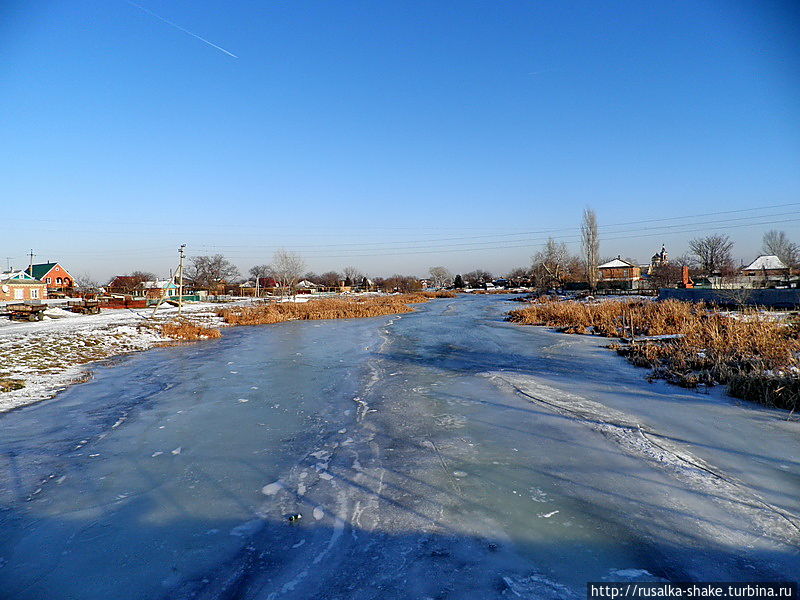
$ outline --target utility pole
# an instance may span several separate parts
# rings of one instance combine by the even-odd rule
[[[11,257],[5,257],[7,262],[7,271],[10,272],[11,270]]]
[[[32,248],[29,255],[30,257],[29,268],[28,272],[30,273],[28,274],[32,274],[32,269],[34,257],[35,255],[33,250]]]
[[[183,282],[183,271],[184,249],[187,244],[182,244],[179,248],[179,264],[177,273],[179,277],[179,292],[178,307],[179,309],[178,314],[180,317],[182,310]],[[162,291],[164,292],[160,297],[154,308],[150,318],[154,318],[158,309],[168,296],[169,290],[168,287]],[[171,276],[169,280],[170,283],[174,282],[174,278]]]
[[[183,291],[184,257],[184,249],[187,244],[182,244],[179,248],[179,301],[178,299],[179,309],[178,313],[179,317],[182,313],[183,297]]]

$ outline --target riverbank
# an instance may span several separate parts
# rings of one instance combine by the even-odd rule
[[[127,310],[105,309],[98,315],[76,315],[58,308],[48,309],[45,320],[31,323],[4,323],[0,330],[0,385],[5,390],[0,392],[0,413],[52,397],[67,386],[90,379],[89,364],[116,356],[148,349],[179,340],[163,330],[177,318],[177,307],[160,308],[156,316],[152,318],[152,309]],[[208,334],[224,323],[215,313],[219,305],[208,303],[186,305],[183,310],[185,321],[203,328]]]
[[[449,292],[424,292],[413,294],[316,299],[305,302],[278,302],[267,304],[254,304],[249,300],[220,308],[220,304],[200,303],[183,306],[183,316],[178,320],[177,307],[161,307],[154,318],[151,309],[105,309],[98,315],[76,315],[58,308],[48,309],[45,320],[32,323],[4,323],[0,327],[0,413],[50,398],[68,386],[88,380],[91,376],[90,365],[99,361],[160,346],[220,337],[220,327],[240,325],[272,324],[291,320],[361,318],[412,312],[411,304],[425,302],[432,298],[456,296]]]
[[[800,324],[785,313],[771,313],[749,309],[737,312],[721,311],[714,307],[671,300],[656,302],[645,300],[583,302],[542,298],[521,309],[508,312],[508,319],[515,323],[552,327],[569,334],[588,334],[621,339],[625,343],[616,343],[609,346],[637,366],[652,368],[650,379],[661,379],[688,388],[726,384],[732,396],[770,406],[794,410],[800,405]]]

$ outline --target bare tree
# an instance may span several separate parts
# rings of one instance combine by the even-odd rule
[[[687,252],[671,261],[675,265],[681,267],[685,266],[691,269],[696,269],[698,265],[696,258],[691,254]]]
[[[596,289],[598,278],[598,272],[597,270],[599,254],[599,235],[596,214],[592,209],[586,208],[583,213],[583,221],[581,226],[582,246],[586,278],[591,289]]]
[[[85,291],[97,290],[100,286],[101,287],[99,283],[91,277],[88,273],[85,273],[76,277],[74,282],[75,286],[78,290]]]
[[[275,251],[273,257],[273,261],[270,266],[272,274],[281,289],[286,290],[287,294],[294,291],[297,284],[306,266],[302,258],[298,255],[281,248]]]
[[[156,279],[156,275],[150,272],[136,270],[128,275],[119,276],[112,279],[113,287],[114,291],[118,293],[129,294],[135,293],[141,284],[146,281],[153,281]]]
[[[689,242],[689,246],[692,253],[698,260],[699,266],[704,275],[711,275],[730,270],[733,264],[731,251],[734,244],[727,235],[719,234],[715,234],[700,238],[693,239]]]
[[[249,273],[254,279],[262,279],[271,276],[271,265],[263,264],[261,265],[256,265],[250,268]]]
[[[784,231],[774,230],[769,230],[763,235],[762,242],[762,250],[765,254],[777,256],[786,266],[792,268],[797,267],[800,262],[800,246],[790,240]]]
[[[360,270],[355,267],[351,266],[346,266],[343,271],[345,278],[345,285],[355,286],[364,276]]]
[[[230,282],[240,276],[238,268],[221,254],[210,256],[201,256],[191,257],[184,273],[184,277],[196,287],[208,289],[214,288],[224,282]]]
[[[505,276],[509,283],[519,284],[530,279],[530,268],[520,267],[516,267],[507,273]]]
[[[151,272],[137,270],[133,272],[128,276],[136,280],[136,285],[140,284],[146,281],[156,281],[156,275]]]
[[[262,280],[271,276],[271,269],[270,265],[263,264],[261,265],[256,265],[250,268],[249,275],[255,279],[255,293],[257,297],[261,297],[262,291]]]
[[[682,267],[676,264],[664,264],[654,267],[650,276],[649,280],[655,289],[666,287],[672,287],[676,286],[682,282]]]
[[[493,275],[489,272],[481,269],[476,269],[463,275],[463,280],[470,288],[482,288],[493,279]]]
[[[333,288],[338,286],[342,278],[338,272],[333,271],[329,271],[321,274],[318,278],[319,283],[326,287]]]
[[[575,259],[570,254],[565,243],[556,242],[553,238],[549,238],[544,248],[535,254],[532,258],[532,272],[535,285],[541,289],[561,286],[575,266]]]
[[[434,287],[443,287],[450,284],[452,280],[452,275],[450,271],[444,267],[441,266],[429,267],[429,273],[431,277]]]
[[[396,274],[383,281],[383,287],[386,292],[412,292],[421,290],[422,286],[420,280],[413,276],[407,276]]]

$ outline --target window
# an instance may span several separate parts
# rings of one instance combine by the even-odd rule
[[[21,288],[15,288],[14,291],[14,299],[16,300],[20,300],[24,299],[24,290]]]
[[[32,289],[31,290],[31,299],[38,299],[39,297],[39,290],[35,288],[34,288]]]
[[[46,279],[46,283],[49,284],[53,283],[52,282],[52,278],[48,277]]]
[[[62,279],[60,277],[56,278],[56,284],[60,284],[62,283]]]
[[[72,281],[68,278],[64,278],[64,282],[65,286],[70,286],[71,282]]]

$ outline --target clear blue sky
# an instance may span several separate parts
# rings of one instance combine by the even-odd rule
[[[99,0],[43,1],[5,0],[0,6],[0,188],[5,226],[0,241],[0,260],[23,265],[30,247],[43,259],[62,260],[69,269],[101,278],[139,268],[164,273],[174,264],[177,244],[188,243],[190,255],[222,251],[244,270],[269,260],[275,245],[297,250],[317,272],[352,264],[373,275],[426,272],[432,264],[463,272],[478,267],[498,272],[527,263],[547,234],[574,241],[583,207],[593,206],[604,226],[601,253],[647,259],[664,241],[674,255],[684,252],[687,240],[708,231],[726,230],[736,241],[736,257],[753,258],[764,230],[777,225],[800,242],[800,205],[720,215],[721,225],[708,216],[609,228],[617,223],[800,203],[800,11],[796,2],[671,2],[457,1],[335,2],[202,0]]]

